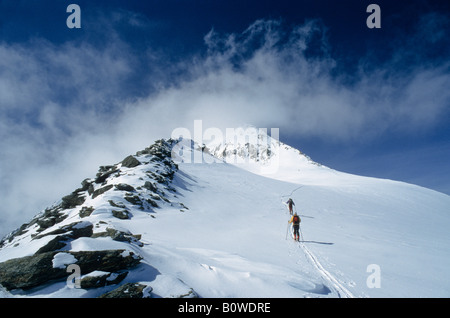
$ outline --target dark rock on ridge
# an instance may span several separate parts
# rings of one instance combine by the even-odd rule
[[[96,270],[110,272],[117,272],[137,266],[142,258],[132,252],[124,250],[101,250],[99,251],[81,251],[47,252],[10,260],[0,263],[0,284],[9,290],[18,289],[30,289],[51,281],[68,277],[69,274],[66,272],[66,268],[54,267],[53,260],[56,254],[63,253],[72,255],[77,261],[73,263],[80,266],[81,274],[86,274]]]
[[[149,289],[148,294],[152,291],[152,287],[139,283],[127,283],[117,288],[110,292],[104,294],[99,297],[100,298],[143,298],[145,297],[144,292],[144,290],[147,286]]]

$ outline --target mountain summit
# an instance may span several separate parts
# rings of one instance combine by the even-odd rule
[[[119,163],[100,167],[95,177],[82,180],[81,186],[2,239],[0,246],[0,295],[7,297],[374,297],[449,297],[450,279],[446,272],[450,263],[448,228],[450,224],[450,196],[405,183],[357,176],[339,172],[316,163],[299,151],[265,134],[256,133],[256,138],[242,142],[220,141],[216,140],[201,144],[185,139],[159,140],[149,147],[125,158]],[[301,220],[301,239],[299,243],[292,240],[288,223],[290,216],[285,203],[291,197]]]

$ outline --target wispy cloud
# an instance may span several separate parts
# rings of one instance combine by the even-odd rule
[[[394,129],[405,132],[432,127],[448,112],[450,79],[449,63],[415,63],[406,70],[399,68],[398,53],[407,49],[407,44],[397,50],[392,59],[377,67],[365,68],[363,56],[359,70],[349,82],[346,74],[336,74],[337,59],[333,57],[332,48],[327,39],[327,28],[320,21],[312,20],[298,26],[288,27],[280,21],[264,20],[256,21],[241,33],[225,34],[212,30],[204,36],[205,50],[200,54],[177,60],[151,48],[136,49],[115,31],[118,23],[143,28],[150,22],[141,16],[127,12],[114,12],[111,19],[102,19],[103,29],[109,31],[102,47],[86,40],[53,44],[41,39],[21,44],[0,43],[0,199],[2,203],[0,235],[18,225],[78,185],[83,178],[95,175],[98,165],[118,162],[124,156],[150,144],[155,138],[168,137],[175,127],[192,127],[194,119],[202,119],[205,126],[222,128],[248,124],[266,128],[279,127],[281,138],[285,132],[356,143]],[[436,33],[434,43],[439,43],[444,38]]]
[[[393,58],[378,67],[364,68],[364,57],[362,57],[360,71],[352,76],[351,85],[344,74],[335,74],[335,68],[339,61],[333,58],[326,34],[326,28],[318,21],[310,21],[303,25],[288,29],[279,21],[261,21],[256,22],[240,34],[220,35],[213,30],[204,37],[208,52],[205,57],[187,61],[188,80],[180,81],[176,87],[162,91],[157,95],[141,100],[138,107],[149,116],[163,114],[171,115],[169,125],[187,125],[198,117],[212,126],[224,127],[250,123],[263,127],[281,127],[286,131],[311,136],[353,141],[372,137],[393,129],[407,132],[432,127],[448,109],[450,93],[446,88],[450,82],[449,62],[439,64],[417,63],[403,67],[404,63]],[[402,46],[396,51],[396,55],[412,48]]]
[[[89,154],[89,149],[74,147],[83,136],[95,135],[107,126],[103,121],[114,118],[114,108],[108,108],[120,100],[121,83],[129,72],[129,65],[123,52],[117,53],[117,49],[112,46],[102,50],[97,50],[86,44],[78,46],[67,44],[56,46],[41,40],[30,43],[10,45],[4,43],[0,45],[0,132],[1,142],[0,159],[1,189],[3,222],[14,219],[17,214],[35,214],[44,201],[51,202],[60,194],[57,184],[71,184],[76,175],[68,172],[73,169],[82,173],[78,168],[84,163],[71,160],[68,155],[71,151],[74,157],[79,157],[84,150]]]

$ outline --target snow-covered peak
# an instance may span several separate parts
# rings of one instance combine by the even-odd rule
[[[223,162],[235,165],[258,174],[265,175],[269,175],[276,178],[276,174],[280,166],[296,169],[298,164],[301,163],[315,167],[320,167],[321,165],[312,161],[311,159],[300,151],[280,142],[279,133],[278,129],[270,129],[270,134],[267,128],[258,128],[251,126],[246,126],[235,128],[226,128],[225,131],[215,128],[208,128],[201,134],[200,138],[194,134],[194,139],[185,136],[178,137],[175,133],[172,137],[176,138],[177,142],[172,152],[173,158],[178,162],[208,163],[215,162],[213,163]]]
[[[228,163],[234,163],[238,164],[243,163],[259,163],[266,164],[273,158],[280,144],[278,138],[278,131],[274,131],[276,132],[275,136],[269,136],[267,130],[268,129],[260,129],[250,126],[246,127],[228,128],[223,138],[215,138],[210,141],[206,141],[204,150],[216,157],[222,159]]]
[[[202,141],[202,145],[190,140],[184,140],[184,148],[191,148],[189,152],[183,152],[194,158],[193,162],[224,162],[238,167],[259,175],[283,181],[304,184],[322,184],[346,181],[353,179],[351,175],[339,172],[314,161],[307,155],[291,146],[281,142],[278,129],[258,128],[251,126],[234,128],[226,128],[225,133],[213,131],[209,134],[205,132],[207,136]]]
[[[236,137],[248,138],[242,142],[210,140],[197,144],[191,140],[161,140],[116,164],[100,167],[96,176],[82,181],[80,187],[0,241],[0,285],[0,297],[118,297],[132,294],[138,297],[367,297],[448,297],[449,276],[445,274],[450,264],[448,228],[450,197],[430,190],[403,183],[344,174],[315,163],[299,151],[260,131],[244,131]],[[290,240],[288,222],[290,215],[284,203],[290,196],[295,202],[294,208],[301,217],[301,243]],[[81,268],[80,288],[69,287],[67,268],[77,265]],[[381,272],[381,289],[373,282],[374,268]],[[233,156],[245,162],[227,163]]]

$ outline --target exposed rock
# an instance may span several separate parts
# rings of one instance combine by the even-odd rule
[[[150,298],[152,289],[150,286],[139,283],[127,283],[117,288],[110,292],[103,294],[98,298]]]
[[[98,184],[102,183],[111,175],[119,171],[120,170],[116,167],[118,166],[101,166],[98,173],[97,172],[96,178],[94,182]]]
[[[109,228],[106,228],[105,232],[101,232],[93,234],[92,236],[93,238],[102,237],[110,237],[114,240],[117,241],[133,243],[139,246],[144,246],[142,245],[144,244],[139,241],[140,240],[142,236],[140,234],[136,234],[136,235],[129,232],[120,231],[116,229],[107,227]]]
[[[179,205],[184,209],[189,210],[189,208],[184,205],[184,204],[180,202]]]
[[[81,278],[80,283],[80,287],[83,289],[103,287],[105,286],[117,284],[119,283],[127,276],[128,272],[117,273],[103,272],[99,271],[95,271],[88,274]]]
[[[150,199],[146,199],[145,201],[151,206],[154,208],[158,208],[159,206],[156,202]]]
[[[178,298],[198,298],[198,296],[196,292],[192,289],[191,289],[185,294],[181,295],[180,294]]]
[[[139,160],[138,160],[133,156],[131,155],[127,157],[121,162],[123,167],[132,168],[137,166],[141,164]]]
[[[155,144],[133,156],[127,156],[120,164],[101,166],[95,178],[83,179],[80,188],[65,196],[56,204],[45,210],[0,241],[0,248],[21,247],[32,239],[37,251],[34,255],[13,259],[0,263],[0,283],[8,289],[22,289],[27,290],[57,281],[64,280],[71,274],[65,271],[68,264],[59,262],[62,258],[80,266],[82,276],[82,288],[93,288],[120,283],[127,274],[127,270],[139,264],[141,257],[127,250],[81,251],[71,251],[71,242],[82,237],[87,237],[91,240],[100,237],[109,237],[113,240],[132,244],[132,249],[144,245],[140,240],[142,235],[135,235],[124,229],[119,230],[109,227],[118,222],[126,226],[127,221],[112,220],[111,215],[122,220],[128,219],[137,214],[136,208],[149,212],[170,202],[166,197],[166,190],[173,191],[169,185],[178,166],[171,160],[171,149],[174,141],[158,140]],[[115,291],[115,297],[148,297],[152,288],[142,283],[127,284]],[[127,174],[134,175],[133,171],[126,170],[143,164],[149,164],[148,171],[135,173],[142,184],[115,183],[111,178]],[[109,200],[110,207],[104,205],[106,200],[100,196],[110,190],[115,200]],[[85,204],[90,198],[97,198],[96,202]],[[95,222],[98,233],[94,233],[93,225],[90,221]],[[70,217],[71,224],[60,223]],[[107,222],[100,220],[104,213]],[[184,290],[182,294],[190,294]],[[92,215],[95,210],[98,214]],[[113,193],[111,189],[118,190]],[[121,180],[128,182],[126,178]],[[99,271],[105,272],[99,275]]]
[[[42,231],[56,224],[56,222],[54,218],[49,218],[51,217],[47,218],[38,219],[36,223],[38,224],[40,228],[39,227],[38,231]]]
[[[35,236],[34,239],[39,239],[45,236],[52,235],[64,234],[68,234],[71,238],[75,239],[81,237],[88,237],[92,235],[92,231],[93,227],[92,223],[85,221],[80,221],[78,222],[71,223],[69,224],[61,227],[53,231]]]
[[[81,274],[86,274],[97,270],[109,272],[118,272],[137,266],[142,258],[130,251],[122,250],[102,250],[100,251],[85,251],[51,252],[47,252],[10,260],[0,263],[0,284],[9,290],[16,289],[29,289],[35,287],[53,280],[65,278],[68,274],[65,267],[54,267],[53,260],[55,255],[59,253],[66,253],[72,255],[76,260],[75,264],[81,267]]]
[[[67,275],[64,269],[58,268],[53,268],[52,262],[55,252],[49,252],[30,256],[13,259],[0,263],[0,284],[9,290],[18,289],[27,289],[35,287],[50,280],[62,278]]]
[[[112,210],[112,213],[114,217],[121,219],[129,219],[130,217],[130,213],[126,210]]]
[[[108,201],[110,205],[114,207],[121,208],[125,209],[127,207],[121,202],[116,202],[112,200],[110,200]]]
[[[50,209],[46,209],[43,214],[35,218],[35,219],[30,222],[29,226],[33,225],[35,223],[39,225],[39,229],[36,231],[41,232],[54,225],[63,221],[68,215],[62,212],[60,206],[57,206]]]
[[[131,233],[120,231],[116,229],[111,228],[107,228],[106,231],[111,238],[116,241],[129,241],[129,237],[131,237]]]
[[[92,194],[94,190],[93,180],[89,179],[86,179],[81,182],[82,187],[81,190],[84,191],[88,191],[89,195],[93,195]]]
[[[55,251],[59,250],[65,247],[71,240],[71,238],[67,235],[59,235],[51,240],[37,251],[36,254],[41,254],[46,252]]]
[[[117,272],[126,269],[134,267],[139,264],[139,263],[142,258],[130,251],[124,250],[103,250],[101,251],[82,251],[76,252],[70,251],[69,253],[73,255],[77,260],[76,264],[80,266],[82,274],[88,273],[97,270],[112,272]]]
[[[68,209],[73,208],[84,203],[85,199],[85,196],[77,190],[72,193],[62,198],[61,208],[64,209]]]
[[[106,186],[105,186],[94,191],[92,195],[92,199],[93,199],[109,190],[114,186],[112,185],[108,185]]]
[[[125,196],[124,199],[128,201],[130,203],[134,205],[136,205],[142,207],[143,204],[139,196],[135,195],[133,196]]]
[[[118,190],[125,191],[134,192],[136,191],[134,187],[130,185],[124,183],[120,183],[120,184],[115,185],[115,188]]]
[[[79,213],[79,216],[82,218],[90,216],[94,211],[95,210],[92,206],[90,207],[82,207]]]
[[[90,237],[93,233],[93,226],[90,222],[86,222],[80,221],[67,225],[56,230],[45,234],[38,235],[33,239],[39,239],[44,236],[53,235],[57,235],[57,236],[51,240],[45,245],[36,252],[37,254],[51,251],[55,251],[63,248],[71,241],[78,238],[83,237]],[[64,234],[62,235],[58,235],[59,234]]]
[[[143,187],[153,192],[157,192],[157,187],[152,183],[148,181],[146,181]]]

